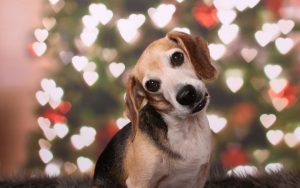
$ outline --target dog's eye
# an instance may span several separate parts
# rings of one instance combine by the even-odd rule
[[[171,57],[171,64],[174,66],[180,66],[184,61],[184,57],[183,53],[179,52],[176,52],[172,54]]]
[[[160,88],[160,82],[156,80],[151,80],[153,79],[149,80],[145,83],[146,89],[152,92],[155,92],[159,90]]]

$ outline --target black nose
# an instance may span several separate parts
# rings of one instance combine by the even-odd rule
[[[181,88],[177,94],[176,99],[179,104],[184,105],[191,105],[193,104],[197,101],[203,97],[198,95],[201,93],[197,94],[196,89],[191,85],[185,85],[185,86]]]

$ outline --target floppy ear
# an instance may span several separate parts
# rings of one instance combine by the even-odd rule
[[[191,35],[181,32],[170,32],[166,35],[168,39],[173,41],[179,45],[188,55],[193,66],[199,79],[211,79],[215,78],[217,72],[215,68],[212,65],[210,59],[209,49],[208,48],[207,43],[203,38],[198,36],[196,37],[192,37]]]
[[[132,125],[132,142],[134,138],[138,127],[139,125],[139,110],[144,99],[143,90],[142,86],[134,76],[130,76],[127,85],[126,95],[125,99],[126,105],[126,110],[125,112],[127,116],[131,121]]]

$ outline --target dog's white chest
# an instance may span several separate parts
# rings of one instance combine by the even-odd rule
[[[182,124],[178,125],[183,127],[175,127],[168,126],[168,138],[171,150],[181,155],[183,159],[176,160],[175,162],[168,164],[169,174],[165,181],[161,183],[160,187],[191,187],[195,186],[198,179],[201,174],[200,170],[202,165],[209,163],[212,148],[211,143],[211,134],[208,123],[206,117],[204,119],[203,117],[199,118],[197,117],[196,119],[188,120]]]

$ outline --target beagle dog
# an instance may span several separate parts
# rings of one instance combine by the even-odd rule
[[[206,108],[209,101],[208,92],[203,81],[214,78],[217,70],[211,64],[207,43],[200,37],[196,37],[180,32],[169,32],[165,37],[151,43],[144,51],[133,69],[128,81],[126,95],[126,111],[131,122],[119,131],[111,140],[97,161],[93,181],[93,187],[110,188],[195,188],[202,188],[207,180],[212,149],[211,134],[206,114]]]

